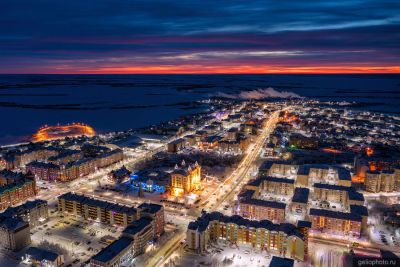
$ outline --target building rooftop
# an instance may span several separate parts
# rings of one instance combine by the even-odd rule
[[[286,204],[278,202],[272,201],[263,200],[259,199],[252,198],[249,198],[241,200],[241,203],[246,204],[250,204],[260,206],[269,207],[279,209],[284,209],[286,208]]]
[[[44,168],[48,168],[57,169],[61,168],[58,165],[51,163],[35,161],[33,161],[29,163],[25,166],[27,167]]]
[[[136,208],[129,206],[119,204],[101,200],[85,196],[86,195],[81,195],[70,192],[68,192],[58,197],[59,199],[63,199],[69,201],[75,201],[81,203],[85,205],[100,207],[114,212],[130,214],[136,215],[137,213],[138,212]]]
[[[249,183],[248,185],[258,186],[265,181],[269,182],[286,183],[290,184],[294,184],[296,182],[292,179],[284,178],[273,177],[269,176],[262,176],[257,179]]]
[[[294,265],[294,260],[292,259],[279,257],[277,256],[273,256],[271,261],[269,265],[269,267],[293,267]]]
[[[16,231],[24,228],[29,227],[29,223],[24,221],[22,218],[18,217],[8,217],[0,219],[0,228],[4,228],[10,231]]]
[[[302,227],[311,228],[312,224],[310,221],[299,220],[297,223],[297,227]]]
[[[322,183],[314,183],[314,188],[326,189],[331,190],[346,191],[350,191],[351,189],[351,187],[343,186],[339,185],[335,185]]]
[[[353,213],[358,214],[362,216],[368,216],[368,209],[366,207],[359,205],[350,205],[350,212]]]
[[[294,193],[292,198],[292,202],[304,203],[308,203],[308,201],[310,190],[308,188],[304,188],[298,187],[296,189],[295,187]]]
[[[128,237],[121,237],[103,249],[98,253],[90,259],[100,262],[104,262],[105,263],[110,261],[120,254],[123,251],[127,248],[132,245],[133,241],[133,239]]]
[[[25,254],[28,255],[34,259],[38,261],[42,261],[44,260],[54,262],[60,255],[57,253],[52,251],[46,250],[40,248],[34,247],[30,247],[26,250]]]
[[[361,215],[354,213],[349,213],[334,211],[321,209],[317,209],[311,208],[309,214],[313,216],[321,216],[333,218],[337,218],[339,219],[356,221],[360,222],[363,220],[362,219]]]
[[[145,212],[149,213],[154,214],[161,210],[164,207],[162,206],[157,204],[149,203],[142,203],[142,204],[138,206],[138,208]]]
[[[13,217],[32,209],[42,205],[47,205],[47,201],[39,199],[38,199],[31,201],[27,201],[23,204],[18,206],[12,207],[7,208],[3,213],[0,213],[0,217]]]
[[[141,218],[138,220],[134,221],[130,224],[123,230],[123,234],[131,236],[134,236],[139,233],[148,226],[151,225],[152,221],[151,219],[145,218]]]
[[[210,213],[203,213],[201,217],[197,218],[197,220],[188,224],[188,229],[192,230],[196,230],[200,232],[205,231],[211,221],[218,221],[224,223],[233,223],[239,226],[246,227],[258,228],[262,228],[266,229],[270,231],[284,232],[287,236],[296,236],[300,238],[304,238],[303,234],[299,231],[295,225],[289,223],[275,224],[268,220],[264,220],[258,221],[246,219],[238,215],[226,216],[221,213],[217,212],[212,212]]]

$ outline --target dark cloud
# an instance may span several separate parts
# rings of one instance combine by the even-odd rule
[[[226,67],[240,65],[246,66],[257,65],[279,66],[286,67],[343,65],[366,66],[390,66],[398,69],[400,60],[400,31],[400,2],[388,0],[377,1],[355,0],[327,1],[217,1],[206,0],[198,1],[145,0],[141,1],[115,0],[79,1],[75,0],[63,1],[37,0],[2,0],[0,4],[0,72],[30,72],[38,70],[51,72],[53,66],[68,72],[84,70],[92,70],[98,67],[160,66],[194,65],[199,66],[214,64]]]

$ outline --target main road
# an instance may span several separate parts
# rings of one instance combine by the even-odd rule
[[[203,203],[209,203],[204,207],[208,210],[212,210],[221,205],[224,201],[233,197],[237,188],[248,178],[250,170],[260,154],[263,146],[269,136],[275,128],[278,121],[280,110],[279,110],[272,113],[267,121],[260,134],[256,138],[253,144],[248,147],[246,154],[238,166],[226,180],[221,184],[222,186],[231,185],[231,186],[228,192],[221,190],[221,186],[216,189],[208,198],[203,200]],[[157,255],[145,266],[151,267],[162,266],[163,263],[168,261],[174,250],[179,248],[180,244],[185,238],[185,233],[178,235],[178,238],[174,238],[160,249]],[[213,206],[209,201],[210,196],[218,199]],[[189,215],[186,219],[190,219]]]
[[[235,194],[240,186],[250,178],[250,172],[251,168],[257,159],[260,154],[264,144],[269,136],[273,131],[278,121],[280,110],[273,112],[263,128],[261,133],[257,136],[255,142],[248,147],[247,152],[243,159],[238,166],[226,180],[212,193],[208,199],[203,201],[209,201],[209,198],[211,197],[218,199],[214,204],[210,203],[204,207],[207,209],[211,209],[215,208],[220,207],[225,200],[229,200],[234,197]],[[230,187],[228,193],[222,190],[226,186]]]

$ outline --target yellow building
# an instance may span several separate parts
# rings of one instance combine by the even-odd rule
[[[141,213],[139,209],[132,207],[101,200],[89,197],[68,192],[58,197],[58,210],[61,212],[69,213],[74,215],[83,217],[86,220],[98,221],[99,222],[110,225],[117,225],[126,226],[134,221],[138,220],[141,216]]]
[[[392,171],[385,170],[380,172],[378,171],[367,171],[364,183],[366,191],[375,193],[382,192],[388,192],[399,191],[398,185],[399,183],[399,175],[398,170]]]
[[[180,167],[176,164],[175,168],[171,174],[171,190],[170,192],[172,196],[177,196],[181,197],[185,194],[201,189],[201,166],[196,162],[195,164],[187,166],[185,162],[183,161]]]
[[[243,244],[249,244],[254,248],[266,251],[302,261],[306,258],[305,252],[308,246],[306,243],[308,239],[304,234],[309,232],[301,229],[292,224],[287,223],[275,224],[268,220],[256,221],[248,220],[238,215],[230,216],[225,216],[217,211],[210,213],[204,213],[196,221],[189,223],[186,240],[188,248],[198,253],[204,252],[211,242],[215,242],[219,240],[224,240],[232,244],[238,245]]]

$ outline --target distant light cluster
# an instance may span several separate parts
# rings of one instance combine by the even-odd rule
[[[83,135],[90,136],[94,136],[96,133],[94,129],[90,126],[85,124],[77,123],[72,123],[74,124],[63,125],[47,126],[47,125],[39,129],[32,137],[32,141],[38,142],[59,139],[67,137],[74,137]]]

